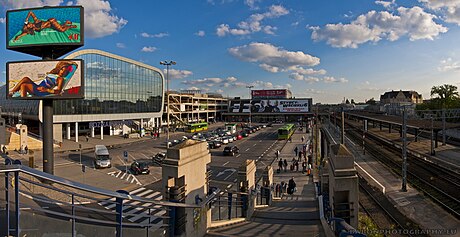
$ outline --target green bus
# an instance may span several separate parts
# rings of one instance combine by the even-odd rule
[[[208,130],[208,123],[206,122],[203,122],[199,123],[187,124],[185,130],[186,132],[193,133],[201,131]]]
[[[278,139],[283,139],[285,140],[290,138],[295,131],[295,125],[293,124],[287,124],[282,127],[278,129]]]

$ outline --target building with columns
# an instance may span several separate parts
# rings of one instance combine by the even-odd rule
[[[103,51],[87,49],[73,52],[64,59],[83,59],[85,64],[84,71],[84,99],[66,100],[57,100],[53,101],[54,117],[54,139],[59,142],[63,139],[73,139],[78,142],[78,136],[88,135],[92,137],[99,134],[101,139],[106,135],[119,135],[127,133],[133,130],[152,129],[160,127],[163,113],[165,79],[161,70],[155,67]],[[6,100],[6,88],[0,89],[0,104],[2,108],[2,116],[7,118],[6,123],[10,125],[21,123],[27,124],[31,132],[35,133],[41,137],[42,107],[41,101],[22,100]]]

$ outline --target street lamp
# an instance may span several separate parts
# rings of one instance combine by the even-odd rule
[[[249,125],[251,128],[252,117],[251,119],[252,113],[251,115],[252,111],[251,113],[252,108],[251,97],[251,89],[255,87],[251,85],[249,85],[245,87],[249,89],[249,103],[250,101],[249,108]]]
[[[169,131],[170,118],[169,113],[170,115],[169,102],[169,67],[172,65],[176,65],[176,62],[174,61],[166,61],[166,60],[160,62],[160,65],[166,65],[166,72],[167,90],[166,95],[167,93],[167,148],[169,148],[169,140],[170,136]]]

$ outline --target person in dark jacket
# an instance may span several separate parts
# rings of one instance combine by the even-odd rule
[[[291,195],[295,192],[296,184],[294,180],[294,177],[292,177],[288,182],[287,193]]]

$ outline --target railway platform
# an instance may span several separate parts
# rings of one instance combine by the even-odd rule
[[[380,190],[395,206],[403,214],[419,225],[422,230],[441,230],[437,236],[460,236],[459,229],[460,221],[433,202],[414,188],[408,183],[406,192],[401,191],[402,185],[402,179],[398,177],[384,165],[368,154],[363,154],[362,145],[354,143],[346,137],[345,142],[347,147],[353,154],[355,158],[355,166],[360,176],[364,177],[370,184]],[[325,126],[328,130],[335,141],[340,142],[339,131],[331,127]],[[399,133],[385,135],[388,137],[394,135],[398,138],[392,137],[396,140],[399,139]],[[449,234],[449,231],[455,231],[455,235]],[[418,147],[423,143],[415,145]],[[445,235],[441,234],[445,231]]]

